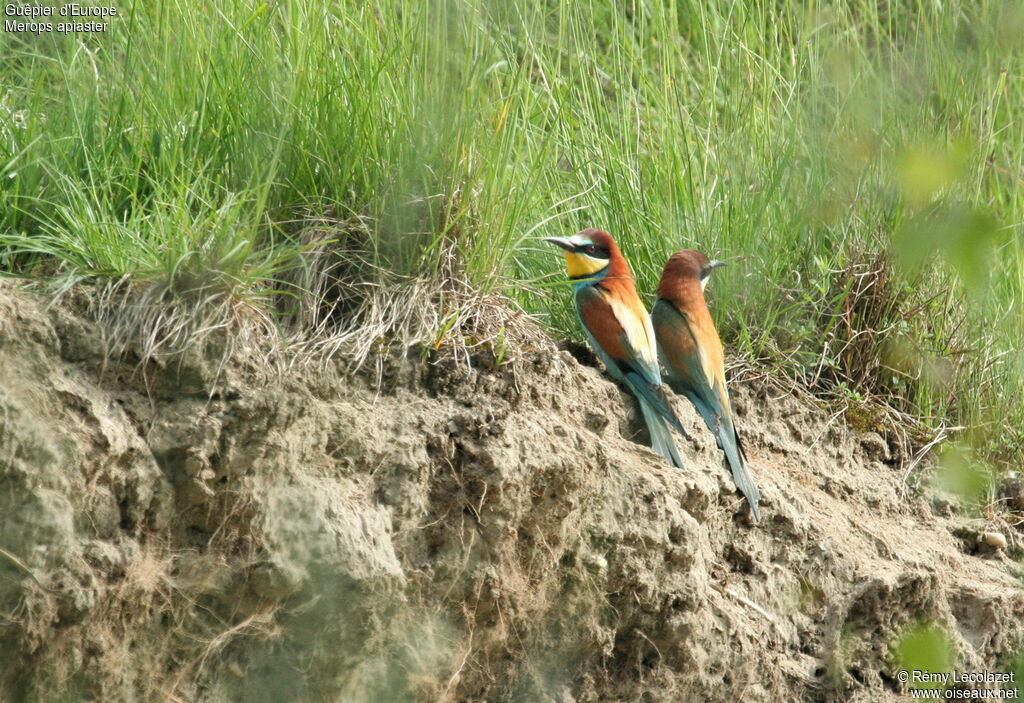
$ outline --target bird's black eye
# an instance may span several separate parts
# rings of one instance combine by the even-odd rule
[[[594,245],[590,245],[585,248],[585,253],[589,255],[593,255],[596,253],[596,249]]]

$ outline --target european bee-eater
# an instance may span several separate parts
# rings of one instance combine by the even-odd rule
[[[725,380],[723,346],[704,298],[704,289],[713,270],[726,264],[721,261],[711,261],[702,253],[692,250],[683,250],[672,255],[666,264],[660,282],[651,316],[656,337],[659,355],[667,370],[666,381],[672,389],[688,398],[695,406],[724,452],[736,485],[748,500],[755,521],[760,519],[758,505],[760,493],[747,468],[743,449],[734,422],[734,415]]]
[[[568,238],[545,238],[564,250],[569,277],[574,281],[575,301],[578,314],[592,347],[612,377],[624,383],[637,398],[652,441],[652,448],[678,468],[682,463],[668,425],[687,436],[669,404],[661,381],[653,329],[646,310],[638,296],[629,266],[612,237],[605,232],[595,229],[586,229]]]

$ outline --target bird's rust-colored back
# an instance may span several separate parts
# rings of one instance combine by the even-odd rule
[[[672,255],[666,264],[657,291],[657,297],[671,302],[687,319],[695,339],[679,334],[672,344],[662,345],[668,356],[698,354],[708,380],[725,391],[724,366],[724,352],[721,341],[706,303],[701,282],[701,274],[711,261],[702,253],[694,250],[682,250]],[[686,368],[681,359],[675,368]],[[669,334],[659,329],[659,334]]]

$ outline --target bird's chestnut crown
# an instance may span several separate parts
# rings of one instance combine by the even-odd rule
[[[666,264],[662,279],[666,292],[672,285],[683,285],[688,281],[697,281],[703,292],[712,273],[717,267],[727,266],[726,262],[718,260],[709,260],[705,254],[695,250],[682,250],[673,254]]]

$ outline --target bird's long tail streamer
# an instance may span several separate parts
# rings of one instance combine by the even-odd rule
[[[670,426],[665,418],[643,398],[638,398],[643,416],[650,435],[654,451],[666,458],[675,467],[682,468],[683,464],[674,440]]]
[[[718,435],[719,444],[724,450],[735,484],[747,499],[755,522],[761,521],[758,506],[760,498],[760,492],[746,466],[736,431],[731,422],[726,421],[721,423]]]

